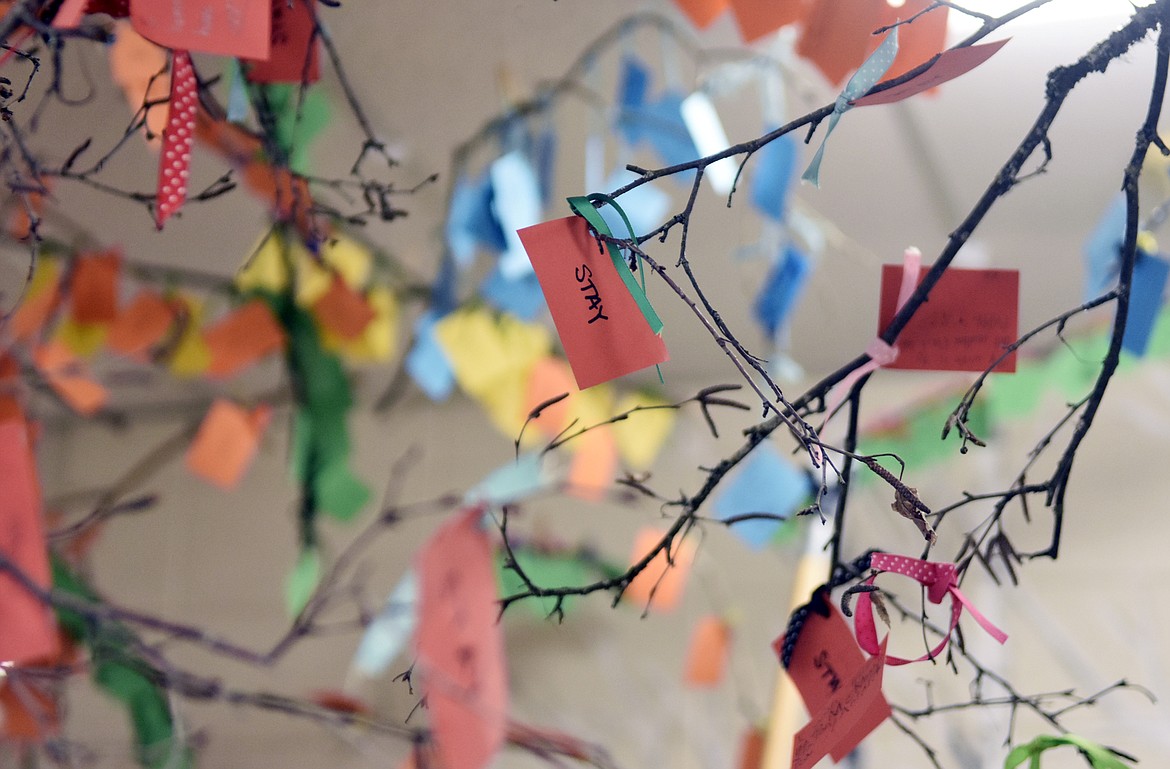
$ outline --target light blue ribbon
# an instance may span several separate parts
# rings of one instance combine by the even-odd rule
[[[826,130],[819,147],[808,167],[802,176],[802,180],[810,182],[819,189],[819,171],[827,141],[843,114],[852,107],[852,102],[868,93],[883,77],[895,59],[898,49],[898,27],[893,27],[879,46],[866,60],[850,79],[837,99]]]

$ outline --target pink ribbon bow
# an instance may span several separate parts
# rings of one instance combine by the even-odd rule
[[[867,345],[865,351],[870,360],[846,376],[831,393],[826,410],[826,421],[835,414],[857,381],[882,367],[892,364],[898,358],[898,348],[888,344],[878,336]],[[922,253],[916,248],[907,248],[904,253],[903,269],[896,310],[900,310],[909,299],[918,284],[921,267]]]
[[[939,604],[946,595],[950,593],[952,600],[951,622],[947,633],[936,647],[919,658],[911,660],[890,656],[886,658],[886,665],[894,666],[936,658],[946,646],[957,625],[964,606],[986,632],[1002,645],[1007,639],[1007,635],[979,612],[966,598],[958,588],[957,571],[953,563],[933,562],[884,553],[875,553],[870,560],[873,570],[894,572],[914,579],[927,588],[927,596],[932,603]],[[869,592],[862,592],[858,600],[855,624],[857,640],[862,649],[871,655],[880,652]],[[866,580],[865,585],[872,585],[877,574]]]

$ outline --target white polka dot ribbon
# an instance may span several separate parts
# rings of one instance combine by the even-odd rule
[[[948,593],[952,598],[950,626],[947,633],[936,647],[920,657],[912,660],[886,655],[886,665],[895,666],[937,658],[946,646],[957,625],[964,607],[986,632],[1002,645],[1007,639],[1007,635],[984,616],[970,603],[958,588],[957,569],[953,563],[933,562],[885,553],[875,553],[871,559],[871,568],[877,571],[897,573],[914,579],[927,588],[927,597],[932,603],[939,604]],[[879,649],[870,593],[862,592],[859,597],[854,621],[858,645],[869,654],[877,654]],[[866,585],[872,585],[877,574],[864,581]]]
[[[837,98],[821,143],[808,167],[801,178],[819,188],[819,172],[827,141],[843,114],[853,106],[852,102],[867,94],[883,77],[895,59],[898,49],[898,27],[894,27],[887,34],[884,40],[853,75]]]
[[[826,403],[826,422],[836,413],[858,380],[882,367],[894,363],[898,356],[898,347],[889,345],[879,337],[875,337],[866,347],[865,352],[871,359],[845,377],[832,391]],[[916,248],[908,248],[904,253],[903,268],[895,313],[902,308],[917,287],[921,270],[921,252]]]
[[[172,54],[171,84],[168,121],[163,133],[163,145],[159,160],[159,169],[155,210],[156,227],[161,230],[166,220],[179,210],[186,198],[190,161],[198,102],[197,83],[189,52],[175,49]]]

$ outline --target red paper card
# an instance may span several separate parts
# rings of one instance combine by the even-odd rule
[[[313,83],[319,79],[319,45],[314,36],[315,23],[314,12],[316,0],[291,0],[272,0],[271,35],[270,56],[265,60],[252,61],[246,71],[247,80],[256,83]]]
[[[930,293],[929,301],[922,305],[897,339],[898,358],[886,368],[898,369],[981,372],[991,365],[1018,336],[1018,311],[1019,275],[1017,270],[979,270],[951,268],[946,271]],[[879,330],[885,329],[894,318],[902,271],[901,265],[883,265]],[[1015,372],[1016,357],[1014,352],[993,370],[1000,372]]]
[[[205,417],[186,455],[186,465],[191,472],[224,489],[231,490],[236,486],[254,459],[264,430],[271,416],[271,407],[261,406],[250,412],[230,401],[219,399],[214,402]]]
[[[695,554],[695,546],[691,540],[681,540],[677,536],[671,550],[673,564],[668,561],[665,551],[659,551],[646,567],[631,581],[623,596],[639,606],[662,611],[669,611],[675,608],[680,600]],[[636,563],[648,554],[661,540],[665,532],[654,528],[644,528],[637,534],[632,552],[631,563]]]
[[[914,78],[898,86],[859,99],[853,102],[853,106],[866,106],[893,103],[905,99],[954,79],[966,73],[983,63],[1000,49],[1009,39],[1005,39],[997,42],[946,51],[926,71]]]
[[[676,4],[680,9],[691,21],[697,28],[704,28],[710,25],[728,6],[730,0],[675,0]]]
[[[187,50],[245,58],[268,59],[270,51],[271,0],[130,0],[130,17],[132,25],[138,33],[159,45],[177,50]]]
[[[700,619],[693,631],[689,648],[684,679],[686,683],[698,687],[715,687],[722,681],[727,662],[731,637],[731,628],[725,620],[716,616],[708,616]]]
[[[37,348],[34,354],[34,362],[48,383],[63,401],[79,413],[85,415],[90,415],[98,411],[108,400],[108,392],[101,384],[90,378],[88,367],[71,352],[65,345],[58,341],[51,341]]]
[[[375,313],[364,296],[353,289],[338,275],[334,275],[329,288],[313,306],[313,312],[320,326],[332,332],[342,339],[351,340],[361,335],[368,325],[375,318]]]
[[[285,341],[284,330],[277,322],[267,304],[258,299],[249,302],[226,316],[204,332],[204,341],[212,357],[206,373],[211,377],[226,378],[234,375],[263,357],[282,349]]]
[[[83,324],[106,323],[113,321],[117,314],[117,297],[121,258],[117,252],[80,255],[74,264],[71,276],[71,313],[74,320]]]
[[[852,683],[865,674],[867,662],[839,609],[830,604],[830,616],[826,618],[811,610],[802,628],[787,671],[802,698],[815,725],[822,718],[835,699],[849,694]],[[833,739],[827,742],[825,750],[815,755],[809,766],[828,753],[838,762],[892,713],[880,690],[880,664],[875,694],[867,694],[858,717],[846,722],[836,722],[832,731]],[[776,642],[776,649],[783,645],[781,639]]]
[[[52,584],[41,517],[40,493],[26,424],[22,419],[0,422],[0,474],[5,488],[0,497],[0,552],[18,569],[38,586],[47,590]],[[24,664],[55,656],[60,649],[55,619],[50,609],[6,572],[0,572],[0,660]]]
[[[171,327],[176,317],[176,311],[163,297],[154,291],[142,290],[117,317],[109,329],[105,344],[113,351],[132,358],[143,358],[151,347],[161,341]]]
[[[416,567],[419,580],[419,616],[416,640],[419,668],[423,674],[422,685],[437,752],[442,766],[477,769],[488,765],[505,740],[507,695],[502,633],[499,623],[495,573],[487,534],[481,529],[482,507],[467,510],[442,526],[420,551]]]
[[[813,716],[812,720],[794,736],[792,769],[810,769],[826,755],[831,755],[836,762],[850,753],[869,732],[888,717],[891,711],[882,693],[882,677],[885,664],[885,648],[883,643],[880,653],[865,661],[854,676],[849,677],[837,691],[833,693],[825,707]],[[879,713],[881,718],[874,721]]]
[[[809,0],[730,0],[737,25],[744,41],[750,43],[785,26],[802,20],[808,12]]]
[[[536,273],[579,388],[584,389],[668,360],[668,354],[663,339],[653,332],[616,270],[608,253],[600,249],[583,218],[572,216],[521,229],[518,233]]]

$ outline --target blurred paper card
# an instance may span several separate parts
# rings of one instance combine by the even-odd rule
[[[51,587],[51,577],[41,516],[40,490],[26,423],[23,419],[0,421],[0,478],[4,478],[4,492],[0,496],[0,552],[27,578],[46,591]],[[19,665],[44,661],[58,652],[57,624],[51,609],[6,573],[0,573],[0,660]]]
[[[808,281],[813,264],[804,253],[789,244],[780,258],[775,261],[767,276],[753,305],[753,313],[765,334],[770,339],[774,338],[779,330],[784,328]]]
[[[507,686],[501,625],[497,621],[498,610],[495,575],[487,535],[481,527],[482,509],[477,507],[461,512],[441,527],[423,547],[416,562],[419,585],[419,615],[416,642],[422,693],[426,698],[430,725],[438,754],[443,766],[477,769],[487,766],[504,742],[507,713]]]
[[[211,357],[207,372],[210,377],[227,378],[233,376],[265,356],[281,350],[285,343],[285,333],[264,301],[255,299],[233,311],[204,331],[203,338]]]
[[[683,100],[680,108],[682,117],[699,156],[710,156],[726,150],[730,146],[722,123],[714,105],[706,94],[696,91]],[[704,175],[716,193],[725,197],[730,193],[735,183],[739,167],[737,158],[733,156],[716,161],[705,168]]]
[[[723,13],[728,6],[730,0],[675,0],[676,4],[695,26],[701,29],[710,25],[717,17]]]
[[[1122,345],[1123,349],[1138,357],[1145,356],[1156,321],[1164,303],[1167,280],[1170,275],[1170,264],[1164,259],[1138,252],[1131,283],[1132,288]]]
[[[782,221],[786,212],[790,192],[795,176],[798,147],[797,139],[790,133],[779,137],[768,144],[761,150],[751,177],[750,196],[751,202],[760,212],[776,221]]]
[[[35,364],[48,383],[62,400],[79,413],[86,416],[94,414],[106,403],[108,396],[106,388],[90,377],[88,367],[78,359],[59,341],[51,341],[38,347],[34,355]]]
[[[109,328],[106,343],[111,350],[125,356],[137,359],[144,359],[149,350],[163,339],[177,318],[177,310],[155,291],[144,289],[137,294],[127,307],[122,310]]]
[[[771,444],[763,444],[756,447],[743,463],[732,471],[724,487],[714,500],[714,509],[717,519],[725,521],[741,516],[762,515],[757,518],[749,518],[729,524],[730,530],[755,549],[763,548],[774,537],[787,518],[791,517],[809,495],[812,487],[806,474],[784,457]]]
[[[684,676],[685,683],[695,687],[715,687],[723,680],[728,658],[731,636],[731,627],[722,617],[711,615],[702,618],[697,622],[692,632]]]
[[[631,601],[640,609],[670,611],[677,607],[694,560],[696,548],[693,541],[684,539],[679,534],[671,544],[669,560],[665,549],[658,551],[643,570],[631,581],[623,596],[627,600]],[[650,526],[640,530],[636,536],[631,557],[631,564],[639,562],[658,546],[666,532]]]
[[[802,20],[806,14],[809,0],[730,0],[737,25],[744,42],[752,42],[776,31],[783,26]]]
[[[537,174],[526,156],[518,151],[513,151],[499,158],[491,164],[490,173],[493,193],[492,208],[505,236],[506,249],[499,259],[499,268],[503,276],[510,279],[516,279],[531,271],[530,262],[525,257],[524,249],[516,234],[517,230],[537,224],[541,220],[543,209]]]
[[[583,218],[574,216],[547,222],[521,230],[519,234],[537,275],[579,388],[583,389],[667,361],[668,353],[661,337],[654,333],[614,267],[609,254],[600,249]]]
[[[1019,274],[1017,270],[987,269],[977,270],[952,268],[945,271],[930,293],[929,300],[921,306],[897,338],[898,358],[886,368],[897,369],[981,372],[993,364],[1018,337]],[[883,331],[894,317],[902,275],[902,265],[883,265],[881,281],[881,302],[878,329]],[[1016,356],[1014,351],[993,369],[998,372],[1015,372]],[[923,276],[929,271],[924,267]]]
[[[121,257],[117,252],[88,254],[77,257],[71,275],[71,316],[76,322],[84,324],[109,323],[117,317],[117,299]]]
[[[226,490],[234,489],[251,464],[257,452],[262,435],[271,416],[271,407],[259,406],[251,412],[228,400],[218,398],[209,409],[186,455],[186,465],[191,472],[209,482]]]
[[[311,0],[271,0],[270,55],[265,59],[252,60],[247,70],[247,79],[254,83],[315,83],[319,78],[319,44],[314,34],[316,1]]]

